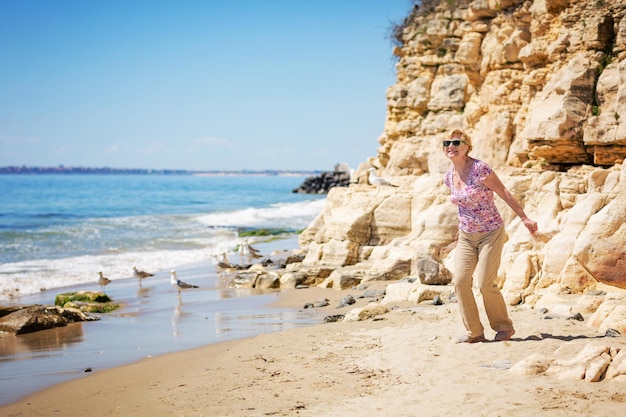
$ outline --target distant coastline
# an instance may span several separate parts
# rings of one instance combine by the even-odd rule
[[[271,176],[298,175],[317,175],[321,173],[321,170],[310,171],[306,170],[236,170],[229,171],[225,170],[208,170],[204,171],[186,170],[158,169],[124,168],[98,167],[72,167],[60,165],[55,167],[42,167],[10,166],[0,167],[0,174],[121,174],[144,175],[187,175],[210,176],[263,175]]]

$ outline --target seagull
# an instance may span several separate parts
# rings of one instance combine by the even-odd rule
[[[180,295],[182,289],[196,288],[200,288],[199,287],[195,285],[189,284],[178,279],[177,275],[175,270],[171,270],[170,281],[171,285],[176,287],[178,290],[179,295]]]
[[[251,246],[246,238],[244,241],[244,243],[249,251],[254,254],[259,256],[260,258],[260,251],[252,246],[252,244]]]
[[[385,179],[381,177],[378,177],[375,172],[377,170],[373,167],[372,167],[368,169],[369,173],[368,182],[369,180],[370,185],[372,185],[377,187],[377,193],[380,187],[381,186],[387,186],[398,187],[397,185],[393,184]]]
[[[226,252],[224,251],[219,254],[220,258],[219,260],[222,262],[224,262],[230,264],[230,261]]]
[[[99,275],[98,282],[98,286],[99,284],[101,288],[101,292],[105,293],[104,292],[104,287],[110,283],[112,281],[108,278],[103,276],[103,274],[100,270],[98,273]]]
[[[219,255],[213,254],[211,255],[212,259],[212,263],[220,276],[222,272],[231,272],[235,270],[239,270],[245,268],[240,265],[230,263],[227,256],[225,252],[224,252]]]
[[[240,263],[243,264],[244,262],[245,253],[243,252],[245,251],[243,243],[240,243],[238,246],[237,252],[239,257]]]
[[[243,243],[241,245],[243,256],[247,257],[248,263],[252,263],[252,259],[257,258],[261,258],[260,251],[250,245],[247,239],[244,239]]]
[[[146,278],[154,276],[154,274],[150,273],[140,270],[137,269],[136,266],[133,266],[133,274],[139,281],[139,285],[141,285],[142,280]]]

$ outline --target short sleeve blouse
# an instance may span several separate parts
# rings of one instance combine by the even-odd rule
[[[483,180],[493,172],[489,165],[482,161],[474,159],[470,171],[466,185],[459,190],[454,187],[453,183],[454,167],[451,167],[445,174],[444,181],[451,191],[451,202],[458,206],[459,220],[459,227],[463,232],[470,233],[492,232],[503,226],[503,220],[495,205],[493,191],[483,184]]]

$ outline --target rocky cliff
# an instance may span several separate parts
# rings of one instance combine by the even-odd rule
[[[538,222],[541,233],[534,239],[501,199],[497,202],[505,220],[508,237],[499,274],[508,303],[557,303],[570,294],[594,294],[593,310],[604,304],[603,319],[612,316],[626,332],[626,252],[626,169],[623,164],[626,144],[626,1],[586,0],[445,0],[423,2],[396,29],[397,83],[387,89],[387,117],[376,154],[358,166],[350,187],[331,189],[324,210],[300,237],[300,246],[307,252],[303,262],[284,275],[281,281],[344,288],[366,281],[450,275],[457,231],[457,215],[442,177],[449,164],[440,145],[454,127],[464,129],[473,139],[473,156],[491,164],[530,217]],[[373,187],[366,182],[369,167],[400,187]]]

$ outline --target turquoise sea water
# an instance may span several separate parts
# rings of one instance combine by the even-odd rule
[[[304,228],[322,210],[323,197],[291,193],[306,177],[276,175],[202,176],[180,175],[0,175],[0,259],[0,300],[37,292],[43,289],[55,288],[94,281],[100,269],[111,279],[126,278],[132,275],[132,266],[153,271],[207,259],[211,253],[229,252],[238,245],[237,231],[258,228],[281,228],[293,231]]]

